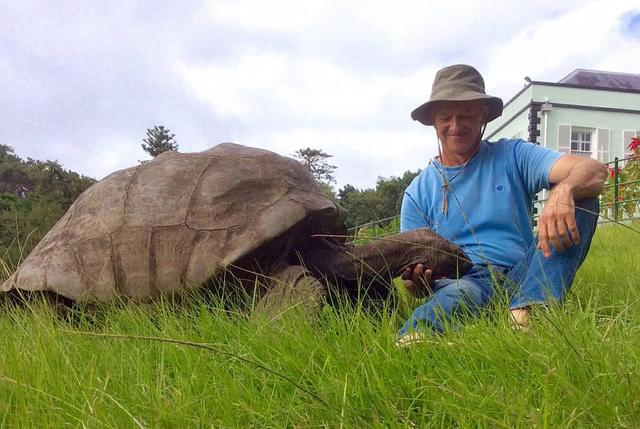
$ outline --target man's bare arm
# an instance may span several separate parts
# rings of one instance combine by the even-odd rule
[[[600,162],[593,159],[571,155],[565,155],[558,159],[553,165],[549,175],[549,182],[553,185],[552,189],[561,184],[567,186],[576,200],[597,196],[603,191],[603,185],[607,175],[607,169],[605,165]]]
[[[550,243],[557,251],[562,251],[571,246],[578,243],[580,239],[575,219],[575,201],[586,198],[595,197],[601,193],[607,174],[607,170],[605,165],[593,159],[569,155],[565,155],[557,160],[550,171],[549,182],[553,185],[538,221],[538,246],[546,257],[550,256]]]

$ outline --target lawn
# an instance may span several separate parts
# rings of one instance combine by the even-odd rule
[[[414,304],[401,297],[395,300],[400,304],[373,311],[357,306],[325,307],[317,318],[307,318],[294,310],[273,321],[227,310],[210,298],[194,297],[179,305],[162,302],[147,307],[129,304],[109,305],[61,318],[51,305],[37,301],[18,308],[5,303],[0,308],[0,427],[345,427],[552,427],[639,427],[640,415],[640,234],[620,226],[599,227],[589,256],[565,305],[536,313],[532,330],[527,333],[511,330],[503,303],[458,330],[408,349],[396,349],[393,344],[395,333]]]

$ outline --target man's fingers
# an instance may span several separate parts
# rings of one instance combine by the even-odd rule
[[[556,241],[559,243],[559,248],[557,245],[555,250],[562,251],[572,246],[572,243],[566,221],[563,219],[559,219],[556,223],[556,228],[558,236]]]
[[[430,283],[432,275],[432,269],[426,269],[423,264],[418,264],[413,267],[408,267],[403,271],[402,276],[403,283],[407,291],[412,295],[418,297],[423,297],[427,296],[430,290]]]
[[[402,273],[402,278],[404,286],[413,294],[418,293],[427,294],[431,289],[431,285],[433,274],[432,269],[424,267],[424,264],[418,264],[412,268],[408,266]]]
[[[430,288],[432,283],[432,279],[433,271],[430,269],[426,269],[424,274],[423,279],[425,283],[425,287]]]
[[[431,289],[432,270],[421,265],[420,274],[415,276],[414,281],[417,287],[421,290],[424,295],[427,295]]]
[[[580,236],[578,228],[574,216],[569,224],[569,231],[571,240],[573,244],[579,244],[580,240]]]
[[[556,224],[555,222],[550,222],[547,229],[548,233],[548,237],[553,246],[556,250],[556,251],[560,251],[564,250],[564,248],[561,242]]]
[[[538,226],[539,229],[538,234],[538,247],[542,252],[545,257],[550,257],[550,252],[548,240],[548,234],[546,224],[541,221]]]
[[[430,281],[432,277],[433,272],[432,269],[426,269],[424,273],[424,277],[428,280]]]
[[[421,264],[417,264],[414,269],[412,273],[412,280],[415,282],[421,283],[422,278],[424,274],[424,266]]]

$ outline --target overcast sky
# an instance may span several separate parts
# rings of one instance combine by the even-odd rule
[[[488,92],[508,100],[525,84],[524,78],[556,82],[577,68],[640,73],[640,1],[452,1],[402,0],[392,1],[303,1],[299,0],[239,1],[70,1],[0,0],[0,143],[12,146],[20,157],[57,160],[66,168],[98,179],[147,157],[140,147],[147,128],[162,124],[175,133],[181,152],[199,151],[227,141],[266,148],[288,156],[303,147],[319,148],[332,155],[339,187],[349,183],[360,188],[374,186],[377,176],[397,175],[423,167],[437,149],[433,131],[410,119],[410,111],[428,98],[435,71],[448,64],[467,63],[476,66],[485,77]]]

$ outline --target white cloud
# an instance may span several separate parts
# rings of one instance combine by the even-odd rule
[[[110,135],[104,135],[97,138],[89,144],[81,145],[60,144],[57,148],[65,154],[64,168],[79,172],[83,171],[88,163],[92,163],[92,173],[90,176],[99,180],[115,171],[137,165],[139,164],[138,160],[150,158],[140,149],[140,145],[133,142],[125,135],[115,134]]]
[[[379,49],[377,56],[413,56],[419,58],[425,52],[440,52],[452,54],[485,43],[502,42],[504,33],[512,33],[525,24],[550,15],[557,11],[569,10],[583,2],[577,0],[560,2],[549,0],[536,1],[528,4],[518,3],[508,0],[496,0],[489,2],[479,2],[475,0],[460,0],[453,2],[427,2],[419,0],[406,0],[396,3],[380,0],[354,0],[347,2],[339,0],[306,1],[288,0],[273,0],[268,2],[246,1],[216,1],[208,2],[208,17],[213,24],[292,37],[291,45],[313,50],[312,54],[322,56],[326,50],[347,50],[353,54],[369,45],[374,45]],[[365,61],[374,63],[377,58],[365,58]]]
[[[485,78],[488,84],[488,89],[499,95],[509,98],[524,84],[524,75],[536,80],[556,82],[577,68],[595,69],[608,71],[633,72],[640,70],[640,42],[622,35],[621,18],[628,10],[638,6],[637,1],[614,1],[612,2],[587,2],[573,11],[547,20],[530,24],[503,46],[496,48],[491,54],[491,59]]]
[[[380,107],[392,87],[389,78],[375,75],[359,76],[340,67],[311,57],[303,58],[293,58],[288,55],[279,53],[246,53],[232,63],[199,66],[182,63],[177,65],[179,72],[190,85],[194,94],[210,103],[217,113],[226,117],[251,118],[270,116],[274,114],[290,118],[292,124],[309,117],[319,120],[337,119],[342,122],[371,115]]]
[[[300,2],[291,0],[183,2],[167,1],[160,6],[126,0],[113,16],[111,6],[84,3],[26,6],[21,2],[3,2],[0,19],[8,25],[0,40],[0,107],[5,117],[0,122],[0,143],[12,145],[22,157],[59,159],[65,167],[99,178],[113,170],[136,164],[144,155],[139,146],[145,129],[160,123],[176,132],[181,151],[197,151],[226,140],[253,145],[289,154],[302,147],[316,147],[334,155],[339,185],[373,186],[377,176],[400,175],[404,170],[423,167],[436,150],[432,130],[409,120],[411,110],[427,99],[436,69],[458,61],[474,64],[485,75],[488,91],[508,100],[524,83],[523,78],[556,81],[577,67],[637,73],[640,68],[639,39],[625,36],[620,18],[624,13],[638,8],[637,1],[469,1],[448,2],[356,0],[348,2],[333,0]]]
[[[409,129],[405,129],[363,132],[358,130],[336,128],[294,128],[284,132],[269,134],[253,134],[244,136],[241,143],[269,149],[286,156],[292,156],[295,151],[303,147],[322,148],[326,153],[334,155],[329,162],[337,166],[336,175],[338,189],[349,183],[359,188],[374,187],[377,176],[398,176],[408,169],[414,171],[425,167],[429,159],[438,152],[433,131],[425,127]]]
[[[211,1],[206,8],[210,19],[215,22],[222,23],[265,31],[272,31],[288,33],[296,33],[305,31],[311,25],[326,17],[331,2],[318,2],[314,1],[302,2],[293,0],[245,1]]]

